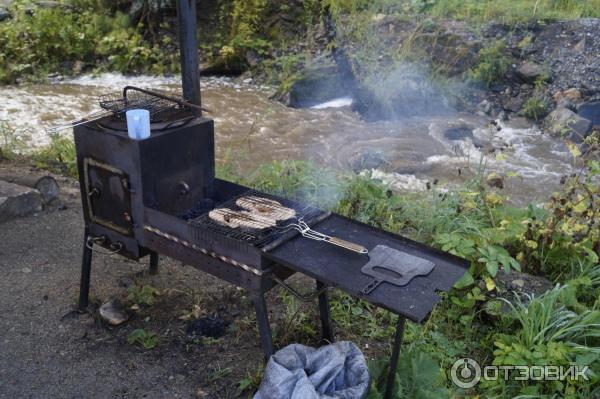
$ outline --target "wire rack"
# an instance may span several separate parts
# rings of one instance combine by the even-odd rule
[[[197,239],[202,239],[207,233],[211,234],[215,233],[226,236],[233,239],[245,242],[257,248],[261,248],[272,247],[277,241],[277,243],[295,236],[298,232],[282,228],[290,223],[290,219],[277,221],[276,226],[268,226],[264,228],[256,228],[243,227],[233,228],[219,223],[209,217],[209,212],[205,212],[199,216],[188,220],[188,223],[193,237]],[[226,208],[235,211],[244,209],[236,204],[237,200],[241,198],[258,197],[274,200],[280,203],[283,207],[293,209],[296,214],[292,219],[300,219],[309,225],[314,224],[328,217],[330,213],[298,202],[273,196],[253,190],[249,190],[244,193],[216,206],[215,208]]]

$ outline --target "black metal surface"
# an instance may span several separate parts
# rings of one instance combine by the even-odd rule
[[[91,271],[92,251],[87,245],[89,234],[87,227],[84,232],[83,247],[82,263],[81,270],[80,289],[78,306],[81,311],[85,311],[88,306],[89,302],[89,294]]]
[[[326,285],[321,282],[317,280],[316,283],[317,291],[321,291],[318,298],[319,304],[319,312],[321,321],[322,329],[322,339],[329,343],[334,343],[334,334],[331,322],[331,316],[330,311],[329,298],[328,293],[326,289]]]
[[[149,274],[152,275],[157,275],[158,273],[159,254],[153,251],[150,253],[149,270]]]
[[[384,399],[392,399],[395,385],[396,374],[399,355],[402,344],[404,332],[405,322],[405,318],[400,316],[399,316],[396,327],[394,342],[392,350],[392,354],[390,360],[387,383],[385,392]]]
[[[130,183],[126,174],[122,171],[94,160],[88,157],[83,160],[84,164],[84,185],[82,186],[83,198],[88,201],[89,211],[89,217],[91,221],[112,229],[129,236],[133,234],[132,211],[132,206],[129,188]]]
[[[197,105],[201,105],[201,100],[199,74],[199,65],[198,52],[197,33],[196,0],[177,0],[177,10],[179,26],[179,39],[181,70],[183,94],[186,100]],[[197,115],[200,116],[201,112],[196,110]]]
[[[227,208],[236,211],[244,210],[235,203],[240,197],[259,197],[277,201],[284,207],[292,209],[296,211],[296,218],[278,221],[276,226],[263,229],[241,228],[232,228],[219,223],[210,218],[208,212],[210,209],[192,210],[187,212],[186,216],[201,213],[200,216],[191,219],[184,216],[188,221],[192,234],[196,239],[200,239],[207,234],[216,233],[248,244],[256,248],[268,250],[289,239],[297,235],[298,231],[284,228],[300,217],[309,226],[320,221],[329,216],[329,213],[310,206],[303,205],[298,202],[259,192],[252,190],[248,190],[224,202],[215,205],[214,208]],[[206,202],[195,205],[198,206],[207,205]]]
[[[261,344],[266,361],[272,356],[274,352],[271,330],[264,294],[262,292],[257,294],[253,297],[253,301],[255,308]]]
[[[397,235],[385,232],[335,214],[314,226],[320,231],[326,234],[338,236],[365,246],[371,251],[376,245],[385,245],[431,261],[436,266],[429,275],[415,277],[408,285],[400,287],[389,284],[384,284],[367,296],[360,294],[363,287],[373,279],[363,274],[360,269],[368,260],[368,256],[354,253],[319,242],[298,237],[288,241],[264,255],[273,261],[314,278],[328,285],[339,288],[416,322],[424,321],[434,306],[440,299],[436,291],[448,291],[464,273],[468,267],[467,261]]]
[[[382,283],[388,283],[400,286],[407,285],[415,276],[424,276],[430,273],[436,265],[430,261],[383,245],[377,245],[374,249],[369,252],[369,261],[361,268],[361,272],[369,276],[373,277],[373,281],[369,283],[360,291],[364,295],[368,295]]]

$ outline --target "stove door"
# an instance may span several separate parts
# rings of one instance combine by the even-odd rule
[[[99,162],[91,158],[84,158],[85,189],[84,192],[87,198],[87,209],[89,218],[92,223],[96,223],[125,235],[133,236],[133,228],[130,189],[130,184],[128,176],[122,171],[109,165]]]

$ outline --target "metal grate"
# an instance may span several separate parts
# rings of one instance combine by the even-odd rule
[[[183,101],[183,99],[177,96],[168,96],[163,93],[142,91],[136,88],[130,88],[126,91],[103,94],[98,97],[99,104],[101,108],[112,113],[113,116],[123,118],[127,110],[136,109],[145,109],[149,111],[151,121],[154,122],[162,120],[166,114],[171,114],[182,109],[182,105],[176,101]]]
[[[286,229],[286,226],[299,219],[304,221],[308,226],[313,225],[329,216],[330,213],[295,201],[281,198],[252,190],[249,190],[244,193],[214,207],[215,208],[227,208],[233,211],[241,211],[245,210],[236,204],[238,199],[252,197],[257,197],[277,201],[284,207],[292,209],[297,213],[295,217],[277,221],[275,226],[256,229],[248,227],[241,227],[233,228],[219,223],[209,217],[209,211],[207,210],[199,216],[194,218],[188,218],[188,223],[192,232],[192,236],[196,239],[201,239],[208,234],[216,233],[248,244],[260,249],[272,248],[284,241],[298,234],[296,230]]]

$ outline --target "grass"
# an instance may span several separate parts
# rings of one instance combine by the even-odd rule
[[[506,51],[506,46],[504,42],[498,39],[497,41],[481,49],[478,53],[478,64],[467,72],[467,77],[472,80],[483,84],[488,88],[498,82],[502,82],[510,64],[508,57],[505,55]]]
[[[594,0],[473,0],[418,0],[413,2],[419,12],[434,16],[459,19],[482,23],[492,21],[496,21],[510,24],[523,22],[536,19],[548,20],[571,19],[586,17],[600,17],[600,0]]]
[[[132,345],[137,344],[148,350],[153,349],[157,346],[159,342],[159,335],[153,332],[149,332],[143,329],[136,329],[129,334],[127,339],[128,343]]]
[[[544,99],[537,96],[533,96],[525,101],[521,110],[521,113],[528,118],[532,119],[536,121],[546,116],[549,112],[549,105]]]

